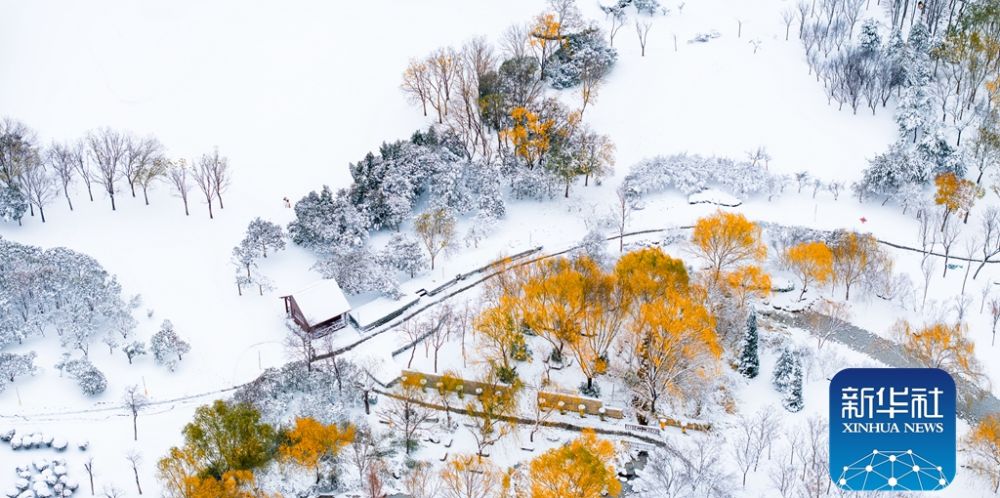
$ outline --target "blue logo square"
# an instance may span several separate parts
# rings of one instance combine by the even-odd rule
[[[954,381],[948,373],[939,369],[917,369],[885,368],[881,369],[846,369],[839,372],[830,383],[830,474],[834,482],[843,490],[874,491],[926,491],[943,489],[951,483],[956,473],[956,390]]]

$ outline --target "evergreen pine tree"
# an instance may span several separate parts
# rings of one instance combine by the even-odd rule
[[[742,342],[742,352],[739,360],[738,371],[744,376],[751,379],[756,377],[759,373],[759,337],[757,327],[756,312],[751,308],[747,321]]]
[[[802,366],[801,361],[796,353],[791,350],[786,348],[782,352],[777,362],[772,381],[775,387],[783,396],[782,403],[785,408],[792,412],[798,412],[803,408],[802,387]]]
[[[803,387],[803,376],[801,360],[796,357],[794,359],[792,373],[788,389],[783,400],[783,405],[788,411],[793,413],[801,411],[804,406],[803,395],[802,391]]]

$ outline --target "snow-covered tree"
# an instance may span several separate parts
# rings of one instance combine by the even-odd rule
[[[402,295],[399,289],[398,282],[394,275],[395,270],[383,265],[381,261],[366,246],[344,252],[324,252],[313,268],[326,278],[335,279],[340,287],[349,294],[356,294],[370,292],[377,292],[397,299]]]
[[[145,342],[140,341],[133,341],[121,347],[122,352],[126,355],[130,364],[132,364],[134,359],[140,356],[147,354]]]
[[[882,46],[882,42],[878,26],[878,21],[872,18],[868,18],[862,24],[858,44],[863,54],[869,57],[876,55],[881,51]]]
[[[759,336],[757,328],[757,322],[756,313],[751,305],[747,320],[741,347],[741,351],[739,359],[738,371],[747,378],[755,378],[759,373]]]
[[[247,242],[246,246],[256,248],[260,255],[267,258],[269,248],[272,253],[285,248],[285,237],[284,232],[280,226],[276,224],[257,217],[248,225],[244,240]]]
[[[581,241],[581,245],[579,250],[581,254],[591,259],[603,267],[607,267],[611,263],[611,258],[608,249],[608,242],[606,237],[596,229],[590,229]]]
[[[589,27],[579,32],[566,35],[562,44],[551,56],[545,66],[544,76],[548,79],[552,87],[558,89],[569,88],[580,84],[582,79],[587,78],[602,79],[611,69],[617,61],[617,50],[608,46],[600,30],[595,27]]]
[[[772,381],[776,389],[783,395],[782,404],[788,411],[795,412],[801,411],[804,405],[802,396],[803,380],[803,368],[799,354],[786,347],[779,357],[773,374]]]
[[[154,334],[151,340],[151,348],[155,359],[157,363],[165,365],[171,371],[175,370],[178,362],[182,359],[183,355],[190,351],[190,345],[178,336],[174,329],[173,323],[168,320],[164,320],[159,331]]]
[[[16,186],[0,186],[0,219],[7,221],[17,221],[18,225],[21,225],[24,214],[28,211],[29,205],[28,201],[24,194]]]
[[[427,259],[424,255],[419,241],[411,237],[401,233],[397,233],[392,236],[381,254],[382,260],[391,267],[407,274],[412,278],[418,273],[428,267],[428,263]]]
[[[325,186],[320,192],[311,192],[295,204],[296,220],[289,224],[288,231],[294,243],[304,247],[316,249],[333,247],[356,248],[361,247],[367,242],[369,225],[366,216],[359,212],[350,201],[345,190],[340,190],[335,195],[329,187]]]
[[[24,375],[34,375],[38,370],[34,363],[37,354],[33,351],[25,354],[21,354],[5,352],[0,352],[0,391],[5,381],[13,383],[15,378]]]

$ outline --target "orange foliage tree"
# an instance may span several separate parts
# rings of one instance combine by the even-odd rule
[[[852,286],[861,282],[872,271],[891,271],[890,259],[879,249],[877,239],[870,234],[860,234],[856,232],[847,232],[839,235],[831,247],[833,259],[833,281],[842,284],[845,289],[845,300],[849,300]]]
[[[935,176],[935,183],[936,188],[935,197],[935,203],[943,207],[944,212],[941,229],[943,232],[951,213],[957,213],[964,214],[964,221],[967,222],[969,213],[976,200],[984,196],[984,190],[971,180],[957,177],[954,173],[947,172]]]
[[[696,288],[670,291],[664,298],[641,305],[636,319],[631,326],[627,342],[637,362],[637,367],[634,373],[638,396],[643,407],[654,415],[660,412],[659,401],[666,395],[682,401],[695,385],[716,373],[714,367],[723,352],[715,328],[715,320],[704,306],[705,294],[700,288]]]
[[[989,480],[995,494],[1000,490],[1000,414],[994,413],[983,418],[976,427],[969,432],[965,439],[965,447],[970,457],[967,465],[972,471]]]
[[[320,468],[322,463],[327,462],[336,456],[344,446],[353,441],[355,434],[354,426],[348,425],[341,427],[335,424],[324,424],[310,417],[301,417],[296,419],[294,427],[284,434],[287,441],[279,447],[279,454],[284,460],[293,462],[303,467],[314,470],[316,477],[316,483],[320,483],[321,475]]]
[[[535,498],[598,498],[604,496],[618,496],[621,492],[621,486],[614,467],[611,463],[615,454],[613,442],[597,438],[593,431],[585,430],[582,435],[573,441],[561,447],[552,449],[533,459],[530,464],[531,496]]]
[[[731,272],[725,274],[724,281],[729,290],[736,299],[738,306],[742,309],[751,297],[760,299],[769,296],[772,286],[771,276],[757,265],[747,265],[738,268]]]
[[[504,483],[503,474],[495,465],[474,455],[456,455],[446,463],[440,474],[443,494],[446,498],[491,498],[502,492]]]
[[[894,327],[894,332],[905,353],[925,367],[942,369],[948,372],[958,381],[963,381],[972,386],[978,386],[985,377],[982,366],[975,356],[975,345],[968,335],[968,328],[963,324],[932,323],[919,329],[912,327],[907,321],[900,321]],[[978,393],[960,387],[959,392],[966,402],[973,401]]]
[[[510,112],[512,127],[502,131],[502,136],[513,144],[515,154],[525,160],[529,167],[535,166],[551,146],[552,134],[556,124],[553,119],[546,119],[524,107],[515,107]]]
[[[798,278],[802,286],[799,299],[802,299],[810,284],[822,284],[831,280],[833,276],[833,252],[826,243],[819,241],[813,242],[804,242],[788,248],[783,256],[784,263]]]
[[[718,211],[714,214],[697,220],[692,233],[692,241],[696,253],[709,262],[714,280],[719,280],[723,270],[744,263],[763,260],[766,256],[766,247],[761,240],[761,229],[754,223],[745,218],[742,214]]]

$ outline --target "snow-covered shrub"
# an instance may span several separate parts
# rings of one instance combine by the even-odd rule
[[[687,195],[693,194],[714,186],[718,186],[733,194],[744,196],[766,191],[774,184],[771,174],[761,166],[748,161],[737,161],[726,158],[684,154],[676,154],[669,156],[657,156],[645,159],[633,165],[626,179],[631,189],[639,195],[664,191],[673,188]]]
[[[169,320],[164,320],[159,331],[154,334],[151,340],[151,348],[155,359],[157,363],[164,365],[171,371],[175,370],[178,362],[182,359],[183,355],[190,351],[190,345],[177,335],[172,324]]]
[[[525,199],[544,200],[553,198],[558,190],[561,180],[554,174],[542,168],[537,167],[533,168],[522,167],[517,169],[514,173],[511,190],[513,195],[516,199]]]
[[[348,410],[361,402],[361,393],[356,387],[360,375],[368,375],[353,364],[345,360],[337,360],[337,367],[324,363],[314,363],[310,371],[301,363],[290,363],[278,368],[268,368],[255,380],[237,390],[234,395],[235,402],[249,402],[260,412],[263,421],[276,425],[286,423],[297,417],[312,417],[324,423],[342,422],[348,415]]]
[[[103,373],[98,369],[86,358],[72,359],[65,355],[63,360],[57,363],[56,367],[70,376],[75,379],[84,393],[91,396],[102,393],[107,387],[107,380]]]

